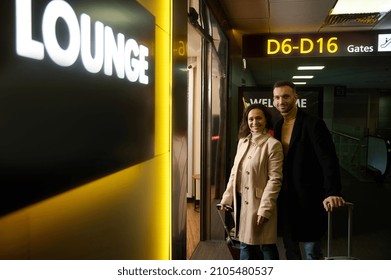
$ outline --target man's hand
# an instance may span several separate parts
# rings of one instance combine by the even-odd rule
[[[323,205],[326,211],[328,211],[332,212],[334,208],[338,208],[343,206],[345,205],[345,201],[342,197],[336,196],[330,196],[323,200]]]

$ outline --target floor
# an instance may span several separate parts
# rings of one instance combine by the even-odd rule
[[[199,208],[195,204],[195,200],[193,199],[188,199],[187,204],[187,241],[186,245],[187,247],[186,249],[187,259],[190,259],[197,246],[200,241],[200,215]]]
[[[343,194],[346,200],[354,203],[353,217],[352,256],[359,259],[366,260],[391,260],[391,180],[387,180],[384,184],[378,184],[371,180],[361,181],[356,179],[348,173],[342,170],[342,174]],[[189,258],[193,260],[221,260],[232,259],[232,256],[222,236],[221,240],[204,241],[199,243],[194,252]],[[334,215],[333,222],[333,236],[331,246],[331,256],[347,256],[347,214],[342,210]],[[281,259],[284,259],[284,251],[281,238],[279,238],[277,245],[279,249]],[[327,240],[325,236],[323,244],[325,255],[327,251],[326,246]]]

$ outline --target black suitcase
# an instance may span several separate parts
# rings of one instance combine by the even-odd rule
[[[221,205],[217,204],[218,213],[220,218],[222,222],[227,236],[226,239],[226,243],[229,250],[233,259],[235,260],[239,260],[240,258],[240,241],[236,238],[235,233],[232,229],[228,229],[227,225],[221,212],[225,212],[227,211],[221,209]],[[233,209],[230,207],[228,207],[231,214],[232,216]]]
[[[332,212],[328,212],[328,224],[327,245],[327,255],[326,260],[351,260],[358,259],[353,257],[352,256],[352,247],[351,243],[352,235],[352,224],[353,212],[354,204],[347,201],[345,205],[348,209],[348,216],[347,221],[348,219],[347,236],[347,255],[345,256],[332,256],[331,250],[332,236],[332,218],[333,214]]]

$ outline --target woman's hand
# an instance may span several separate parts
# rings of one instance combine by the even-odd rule
[[[219,210],[223,210],[228,212],[232,212],[233,210],[233,208],[231,206],[223,204],[217,204],[218,211]]]
[[[266,223],[269,219],[263,216],[259,215],[258,216],[257,221],[257,225],[260,226],[261,226]]]

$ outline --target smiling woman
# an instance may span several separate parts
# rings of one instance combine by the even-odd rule
[[[261,109],[257,109],[255,108],[249,112],[248,119],[248,125],[252,133],[262,133],[264,130],[266,126],[266,120],[265,115]]]
[[[266,259],[279,259],[276,243],[277,239],[277,198],[281,189],[282,177],[283,152],[281,143],[271,136],[268,131],[272,126],[272,116],[268,108],[259,104],[253,104],[245,108],[238,136],[239,140],[235,157],[226,189],[221,200],[221,210],[234,209],[234,220],[235,226],[234,230],[235,238],[240,241],[240,260]]]

